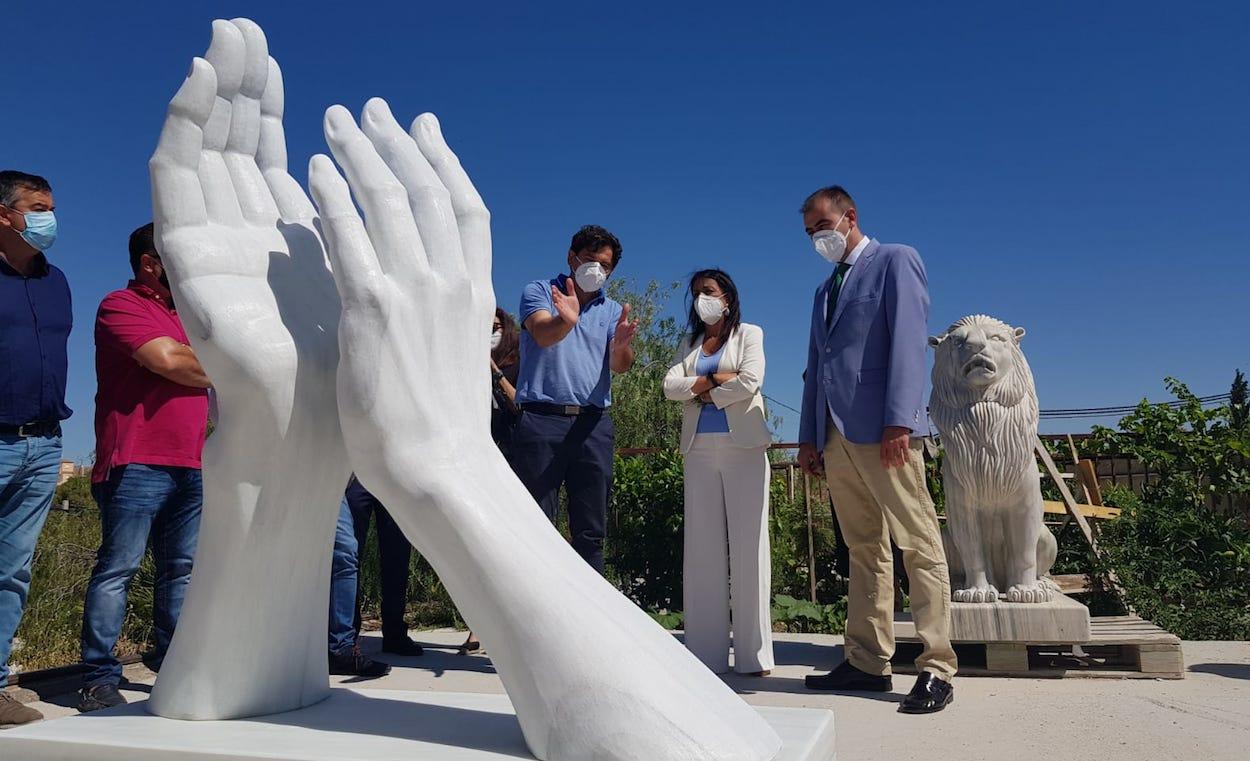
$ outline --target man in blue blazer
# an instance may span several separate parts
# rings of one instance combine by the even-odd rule
[[[891,691],[890,661],[895,649],[893,626],[893,579],[891,539],[900,547],[909,578],[912,615],[924,649],[915,664],[921,676],[898,710],[907,713],[933,713],[951,703],[957,662],[950,641],[950,585],[936,514],[926,486],[920,438],[927,421],[923,400],[927,371],[927,326],[929,302],[925,270],[916,250],[904,245],[878,243],[860,232],[854,200],[841,186],[830,186],[814,192],[801,206],[805,227],[817,251],[835,267],[817,290],[812,313],[802,407],[799,460],[806,472],[826,478],[849,552],[851,565],[845,661],[828,674],[807,676],[806,685],[813,689]]]

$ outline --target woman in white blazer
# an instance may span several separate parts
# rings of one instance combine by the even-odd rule
[[[684,458],[684,627],[687,647],[715,673],[728,671],[732,629],[735,672],[764,677],[773,667],[770,607],[771,565],[768,531],[769,465],[766,451],[771,442],[761,390],[765,366],[762,329],[742,322],[737,289],[729,275],[719,270],[703,270],[692,276],[688,334],[664,380],[665,397],[683,404],[681,447]]]

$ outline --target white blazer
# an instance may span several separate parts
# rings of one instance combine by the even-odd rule
[[[772,442],[767,423],[767,416],[761,391],[765,369],[762,328],[743,322],[726,341],[718,366],[718,372],[738,372],[737,378],[711,390],[710,395],[716,407],[725,411],[733,443],[742,448],[766,447]],[[683,419],[681,441],[681,453],[689,451],[695,437],[701,408],[692,389],[699,376],[694,375],[703,342],[691,343],[687,336],[682,341],[673,364],[664,378],[663,387],[666,399],[683,402]]]

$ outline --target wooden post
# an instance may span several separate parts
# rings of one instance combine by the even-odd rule
[[[1081,513],[1076,501],[1068,488],[1043,442],[1038,438],[1035,442],[1035,451],[1040,458],[1045,469],[1058,488],[1065,506],[1069,514],[1079,527],[1096,557],[1101,557],[1101,552],[1096,539],[1089,524]],[[1117,576],[1112,569],[1107,569],[1108,579],[1116,593],[1127,606],[1127,600]]]
[[[803,479],[803,488],[806,513],[807,530],[809,585],[810,602],[816,603],[816,586],[815,571],[813,525],[811,501],[811,487],[809,474],[804,470]]]

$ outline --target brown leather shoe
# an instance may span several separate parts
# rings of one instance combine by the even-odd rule
[[[0,689],[0,726],[25,724],[44,719],[43,715],[38,711],[17,701],[13,695],[6,691]]]

